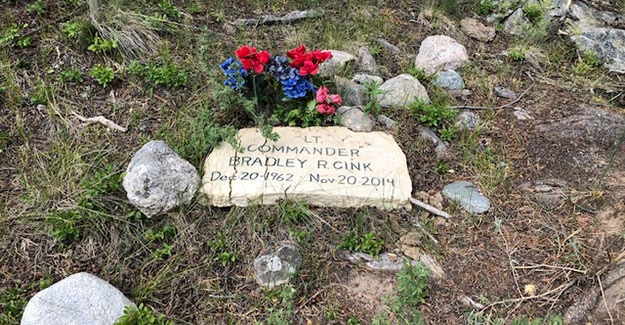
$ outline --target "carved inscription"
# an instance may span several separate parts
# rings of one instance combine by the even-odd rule
[[[389,209],[408,205],[411,188],[404,155],[390,135],[378,132],[364,133],[355,133],[343,127],[331,127],[329,128],[274,128],[281,137],[275,142],[264,139],[256,129],[244,129],[239,132],[239,151],[224,143],[210,155],[206,162],[203,189],[213,205],[222,206],[233,205],[247,205],[253,202],[270,205],[280,198],[291,197],[307,200],[312,204],[330,206],[356,206],[371,205]]]

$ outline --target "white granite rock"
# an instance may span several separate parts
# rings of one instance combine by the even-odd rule
[[[401,74],[388,80],[381,85],[380,88],[384,93],[378,96],[378,100],[381,107],[406,107],[416,100],[421,100],[426,102],[430,101],[427,91],[423,85],[416,78],[409,74]]]
[[[288,283],[299,267],[302,262],[302,256],[295,246],[288,244],[284,244],[274,252],[257,257],[254,261],[254,268],[257,281],[261,286],[266,287],[270,289],[283,284]]]
[[[123,186],[127,193],[129,201],[148,217],[164,213],[180,205],[189,203],[193,198],[199,186],[199,175],[195,168],[188,162],[180,157],[162,141],[151,141],[142,147],[134,156],[128,166],[123,182]]]
[[[112,325],[123,313],[125,306],[134,304],[117,289],[106,281],[88,273],[83,272],[72,275],[37,293],[28,303],[24,311],[20,325]]]
[[[423,69],[427,75],[431,75],[439,71],[446,70],[453,70],[462,66],[468,59],[466,48],[455,40],[447,36],[441,35],[428,36],[423,42],[422,42],[415,60],[415,67],[419,69]]]

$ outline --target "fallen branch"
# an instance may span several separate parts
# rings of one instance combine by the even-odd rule
[[[89,118],[86,118],[74,111],[71,111],[72,114],[81,121],[86,123],[88,124],[97,123],[101,124],[110,129],[116,130],[122,132],[126,132],[127,128],[120,126],[114,122],[102,116],[98,116]]]
[[[505,108],[513,105],[519,101],[529,90],[533,88],[535,84],[530,85],[525,91],[514,100],[511,102],[494,108],[490,107],[482,106],[453,106],[450,108],[455,109],[483,109],[496,110]]]
[[[290,23],[299,20],[309,18],[316,18],[321,16],[321,12],[316,10],[307,10],[305,11],[293,11],[281,17],[279,17],[272,15],[262,15],[258,18],[238,19],[234,21],[234,24],[238,26],[252,26],[256,27],[259,25],[267,24],[284,23]]]
[[[438,216],[440,216],[444,218],[449,219],[451,218],[451,215],[441,210],[422,201],[418,200],[414,198],[410,198],[410,202],[415,205],[419,206],[420,208],[424,209],[429,212]]]

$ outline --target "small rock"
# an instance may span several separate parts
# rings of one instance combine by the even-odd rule
[[[400,240],[401,244],[415,247],[420,245],[421,243],[420,236],[421,238],[420,233],[415,231],[412,231],[407,233],[400,237]]]
[[[423,253],[423,252],[419,247],[406,245],[401,245],[401,250],[404,255],[413,259],[418,260]]]
[[[435,146],[435,151],[438,159],[443,158],[449,155],[449,149],[447,145],[435,134],[433,130],[428,127],[420,126],[418,128],[420,137],[424,139],[424,140],[428,140],[432,142]]]
[[[526,18],[523,12],[522,8],[518,8],[518,9],[508,16],[503,25],[504,31],[510,34],[519,36],[525,34],[531,25],[530,21]]]
[[[438,280],[442,279],[445,277],[445,273],[443,269],[433,256],[432,258],[432,256],[425,254],[424,254],[420,256],[419,261],[420,261],[430,270],[431,274],[430,273],[431,278]]]
[[[384,128],[388,130],[395,130],[397,129],[397,125],[395,121],[385,115],[381,114],[377,116],[376,121]]]
[[[468,89],[463,89],[459,90],[449,90],[448,93],[453,96],[457,98],[462,97],[466,97],[471,95],[473,93]]]
[[[530,115],[528,111],[520,107],[514,107],[513,114],[518,120],[532,120],[535,118],[534,117]]]
[[[289,244],[284,244],[276,251],[256,258],[253,263],[257,280],[260,285],[269,289],[289,282],[291,278],[298,269],[302,261],[302,257],[297,248]]]
[[[452,70],[444,70],[446,71],[441,71],[437,73],[435,79],[432,83],[437,86],[451,90],[456,90],[463,89],[465,86],[464,82],[462,78],[456,71]]]
[[[517,97],[517,95],[512,91],[506,88],[500,87],[494,87],[494,91],[497,96],[502,98],[509,99],[516,99]]]
[[[474,113],[469,111],[464,111],[457,115],[455,124],[456,128],[460,131],[468,130],[472,130],[476,129],[480,122],[480,118]]]
[[[486,26],[477,20],[472,18],[463,18],[460,23],[462,30],[470,37],[483,42],[488,42],[492,41],[495,37],[496,33],[495,28],[490,26]]]
[[[467,181],[459,181],[447,185],[443,188],[442,195],[448,199],[459,203],[461,207],[471,214],[479,214],[487,212],[490,207],[490,203],[488,199],[480,193],[475,185]]]
[[[381,85],[383,83],[383,79],[381,77],[362,73],[358,73],[353,76],[351,80],[356,83],[359,84],[363,85],[369,83],[376,83]]]
[[[439,71],[456,69],[463,65],[468,59],[466,48],[455,40],[447,36],[441,35],[428,36],[423,42],[422,42],[415,60],[415,67],[419,69],[424,69],[427,75],[431,75]]]
[[[385,108],[393,106],[396,107],[406,107],[416,100],[422,100],[428,102],[430,101],[427,91],[423,85],[414,76],[407,74],[399,74],[401,75],[388,80],[381,85],[380,89],[386,93],[378,96],[378,100],[380,105]]]
[[[383,39],[377,39],[376,41],[381,45],[387,49],[387,50],[393,54],[400,54],[400,49],[394,45],[388,42],[387,40]]]
[[[531,193],[532,191],[535,199],[542,207],[550,210],[555,208],[566,202],[567,194],[569,191],[568,187],[565,181],[560,180],[556,179],[548,179],[546,180],[535,181],[533,188],[530,188]]]
[[[115,323],[124,312],[124,308],[128,305],[136,306],[117,289],[106,281],[88,273],[83,272],[72,275],[39,292],[32,297],[25,308],[21,321],[21,325],[64,324],[80,324],[109,325]]]
[[[332,77],[335,75],[342,75],[345,71],[348,65],[356,60],[356,57],[351,54],[342,51],[330,50],[332,54],[332,58],[324,62],[319,65],[319,70],[318,75],[322,77]]]
[[[192,200],[198,188],[200,179],[197,170],[188,162],[180,157],[162,141],[151,141],[146,144],[134,155],[129,164],[123,180],[123,186],[126,191],[129,201],[143,213],[149,217],[164,213],[180,205],[187,204]]]
[[[372,119],[368,115],[364,113],[360,107],[341,106],[337,111],[339,118],[340,123],[348,128],[353,131],[358,132],[369,132],[373,130],[374,123]]]
[[[367,89],[366,87],[351,80],[337,76],[335,79],[335,83],[341,96],[342,100],[342,104],[348,106],[361,106],[365,105],[368,99],[367,94]]]
[[[369,51],[368,47],[360,47],[357,60],[357,70],[363,72],[373,74],[377,73],[377,64],[375,60]]]

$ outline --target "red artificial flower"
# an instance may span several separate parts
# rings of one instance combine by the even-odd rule
[[[334,95],[330,95],[330,99],[331,103],[337,105],[341,105],[342,103],[342,98],[337,94],[332,94]]]
[[[263,51],[257,52],[256,48],[245,45],[235,51],[235,55],[239,58],[243,65],[243,68],[247,71],[253,68],[256,73],[261,73],[264,69],[264,65],[268,63],[270,59],[270,55],[267,51]]]
[[[341,105],[342,101],[340,95],[336,94],[328,95],[329,90],[325,86],[321,86],[316,93],[317,109],[319,113],[324,114],[334,114],[336,110],[336,106]]]
[[[321,104],[317,104],[317,109],[319,113],[324,114],[334,114],[335,112],[335,107],[332,105],[325,103],[319,103]]]
[[[298,69],[300,75],[315,75],[318,71],[318,65],[323,62],[332,57],[331,52],[313,51],[306,53],[306,49],[304,45],[300,45],[300,46],[287,52],[287,56],[292,59],[291,66]]]
[[[329,90],[324,86],[322,86],[317,90],[316,95],[316,101],[319,103],[325,103],[327,99],[327,95]]]

